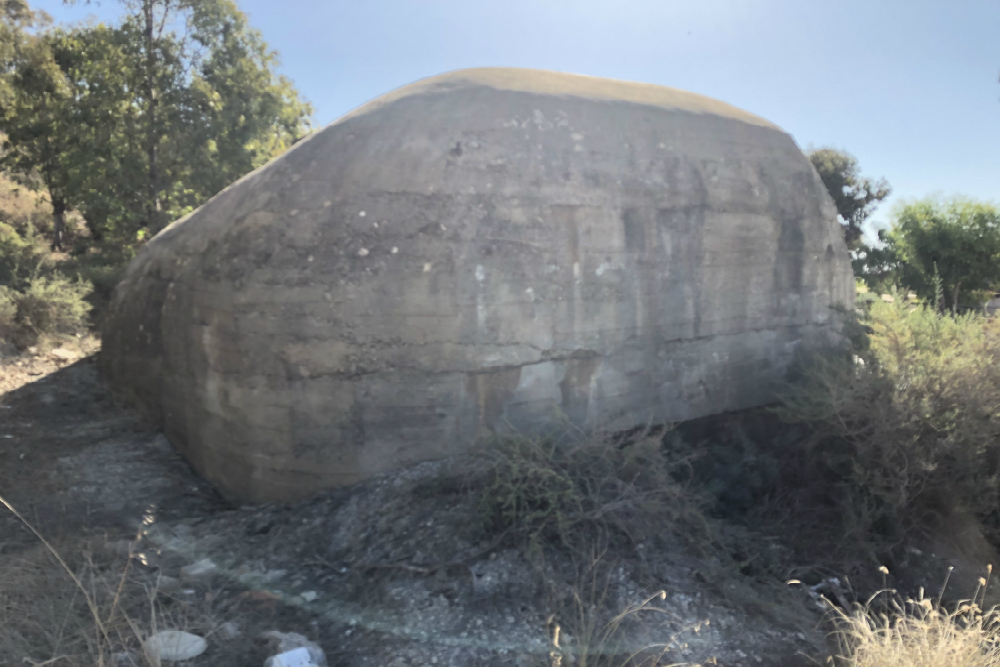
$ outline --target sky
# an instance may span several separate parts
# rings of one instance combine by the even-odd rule
[[[1000,203],[1000,0],[401,0],[237,0],[254,26],[280,55],[281,70],[313,105],[321,127],[376,96],[418,79],[461,68],[483,66],[529,67],[666,85],[714,97],[764,117],[791,133],[801,148],[834,147],[855,154],[865,175],[887,178],[895,192],[874,217],[875,224],[886,224],[893,203],[915,197],[965,195]],[[92,18],[112,22],[121,10],[114,0],[65,7],[61,0],[34,0],[31,4],[64,23]]]

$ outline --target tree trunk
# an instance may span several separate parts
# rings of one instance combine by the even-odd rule
[[[156,62],[154,36],[154,8],[155,0],[144,0],[143,6],[144,16],[144,31],[146,54],[145,86],[147,122],[146,148],[148,164],[148,173],[146,211],[146,226],[153,232],[158,231],[160,206],[159,197],[158,140],[159,131],[157,121],[157,105],[155,83],[155,70]]]
[[[65,226],[65,222],[66,204],[64,199],[59,196],[51,195],[53,211],[53,237],[51,245],[51,252],[63,251],[63,238]]]
[[[952,296],[952,311],[953,315],[957,315],[958,304],[958,300],[960,287],[960,283],[956,283],[953,289]]]

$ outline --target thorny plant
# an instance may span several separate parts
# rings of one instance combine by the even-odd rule
[[[693,539],[709,533],[703,511],[705,500],[689,486],[691,471],[688,459],[670,459],[662,446],[662,432],[647,430],[628,438],[591,434],[576,438],[532,437],[516,434],[497,434],[479,443],[460,473],[467,489],[475,493],[477,522],[487,535],[506,532],[524,541],[530,554],[540,555],[545,545],[552,544],[574,550],[593,542],[595,533],[614,534],[636,544],[652,534],[673,526]]]

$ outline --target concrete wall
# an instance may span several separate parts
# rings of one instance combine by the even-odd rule
[[[834,341],[836,327],[830,305],[853,303],[853,277],[835,210],[811,165],[788,135],[762,119],[714,100],[667,88],[529,70],[486,69],[455,72],[404,87],[351,113],[234,185],[153,239],[131,266],[117,293],[105,331],[102,367],[120,391],[145,409],[200,472],[232,498],[254,501],[294,499],[328,486],[352,483],[383,470],[461,451],[485,430],[544,428],[561,414],[580,425],[613,428],[687,419],[768,402],[798,345]]]

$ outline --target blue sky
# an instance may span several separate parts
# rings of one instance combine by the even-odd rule
[[[314,107],[321,126],[374,97],[422,77],[472,66],[523,66],[661,84],[709,95],[761,115],[789,131],[803,149],[825,145],[847,150],[858,157],[864,174],[887,177],[895,191],[891,201],[934,194],[962,194],[1000,202],[1000,0],[503,0],[239,0],[239,4],[272,47],[281,53],[282,69]],[[35,0],[32,4],[64,22],[91,16],[112,21],[119,9],[115,1],[65,7],[60,0]],[[875,219],[885,221],[889,207],[884,205]]]

